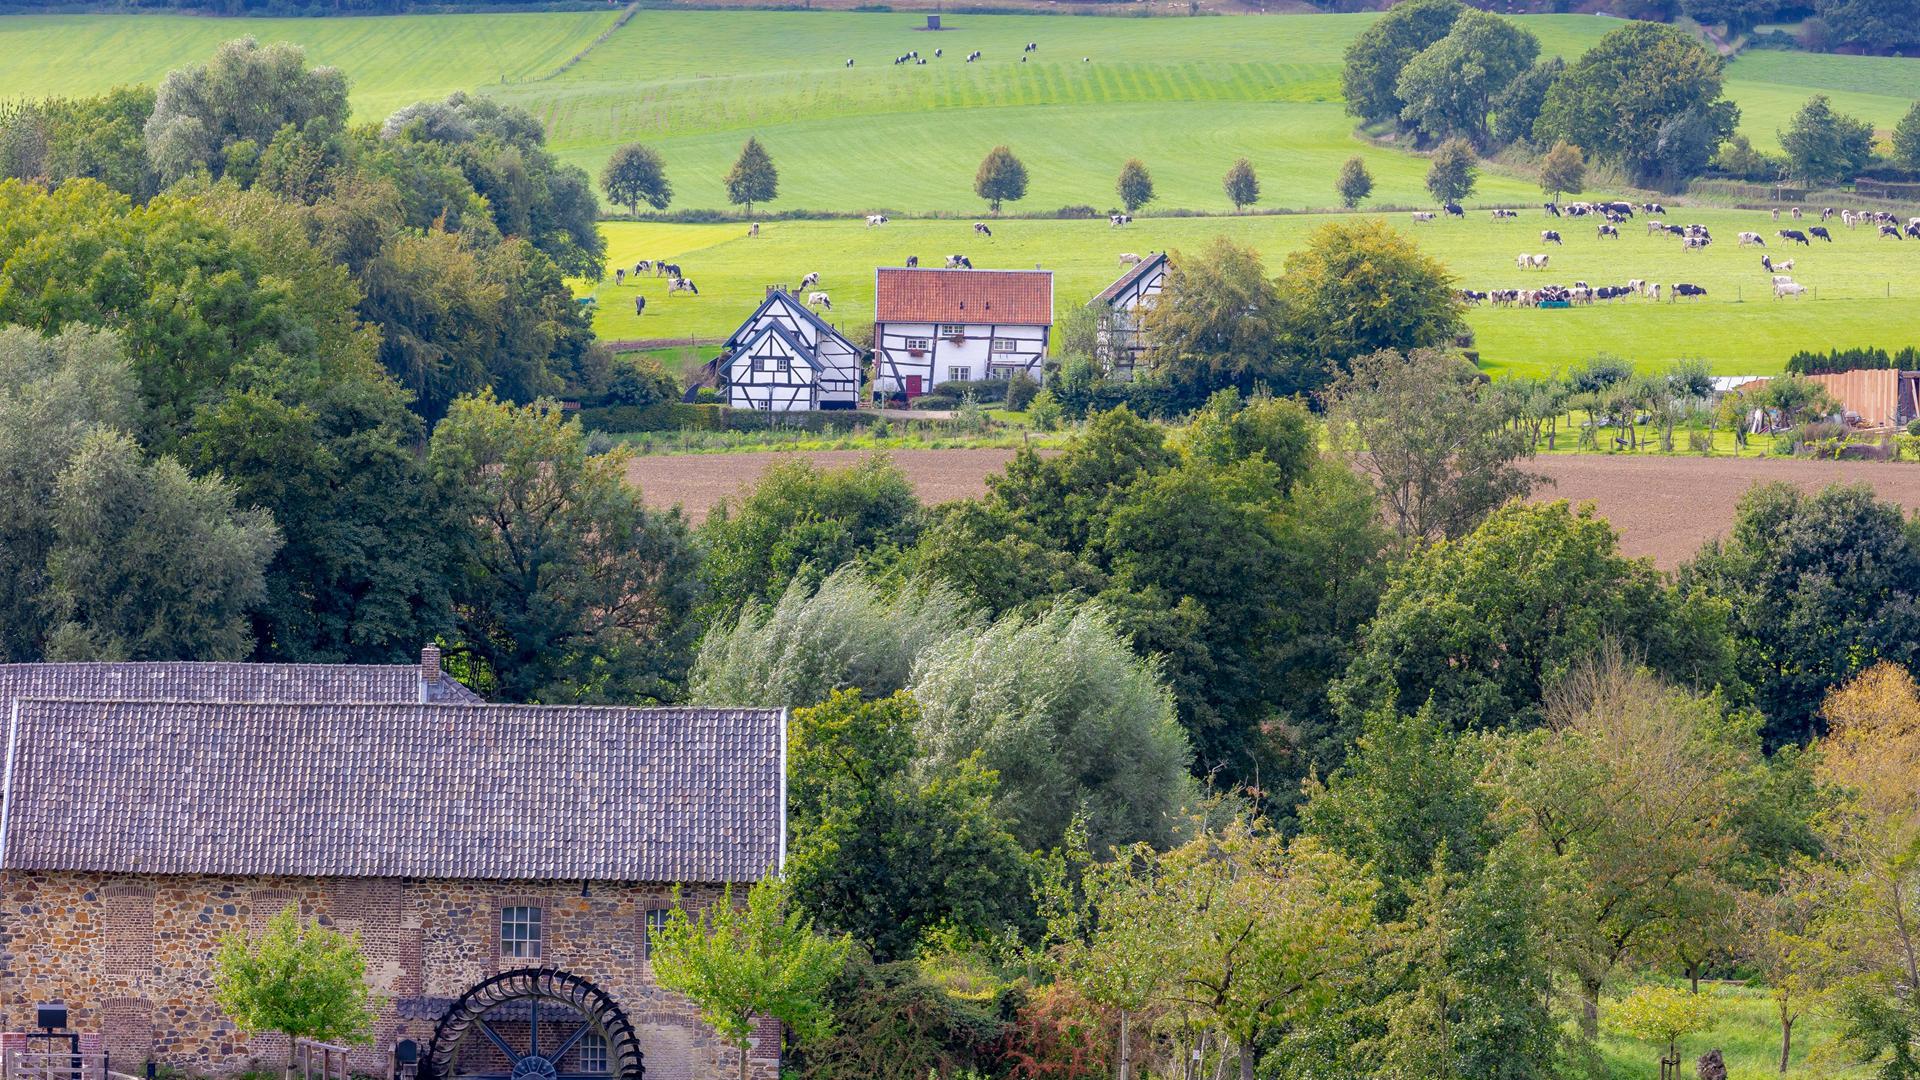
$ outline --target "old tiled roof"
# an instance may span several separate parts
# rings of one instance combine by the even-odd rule
[[[1165,253],[1157,253],[1148,256],[1124,273],[1091,301],[1088,306],[1108,305],[1136,281],[1146,276],[1168,259]]]
[[[756,881],[778,865],[783,831],[782,712],[762,709],[660,709],[546,706],[113,702],[19,698],[9,715],[0,824],[0,868],[192,874],[706,882]]]
[[[437,653],[433,659],[434,679],[423,679],[424,667],[408,665],[263,664],[216,662],[90,663],[0,664],[0,713],[17,697],[78,698],[109,700],[342,702],[478,702],[478,696],[449,676],[437,672]]]
[[[1033,325],[1052,325],[1052,272],[1041,270],[966,270],[878,268],[876,292],[876,321],[894,323],[951,323]]]

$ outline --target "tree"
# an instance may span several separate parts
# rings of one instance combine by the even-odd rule
[[[1415,0],[1397,5],[1363,31],[1347,48],[1342,73],[1343,95],[1348,113],[1367,123],[1400,122],[1405,103],[1395,94],[1401,73],[1416,55],[1446,36],[1466,7],[1455,0]]]
[[[437,488],[464,527],[455,538],[462,570],[453,587],[458,637],[450,652],[467,659],[493,694],[510,701],[630,702],[669,697],[683,683],[693,641],[698,558],[684,523],[677,513],[651,512],[625,477],[625,454],[590,455],[581,426],[550,401],[516,408],[484,394],[459,401],[434,433],[427,460]]]
[[[996,804],[1023,848],[1031,850],[1058,846],[1076,816],[1084,817],[1097,850],[1139,841],[1167,843],[1195,792],[1188,775],[1192,754],[1156,665],[1134,655],[1106,615],[1094,607],[1075,608],[1062,604],[1033,619],[1008,614],[977,634],[957,636],[932,646],[916,664],[910,691],[921,704],[920,751],[924,762],[949,771],[974,758],[1000,777]]]
[[[1776,16],[1783,7],[1781,0],[1681,0],[1681,9],[1684,14],[1698,22],[1709,25],[1718,24],[1724,25],[1729,36],[1737,35]]]
[[[1834,45],[1849,45],[1875,53],[1908,53],[1920,40],[1920,5],[1911,0],[1815,0],[1813,7]]]
[[[1342,166],[1336,181],[1336,189],[1341,198],[1343,206],[1352,209],[1372,193],[1374,181],[1362,158],[1356,155],[1348,159]]]
[[[1494,779],[1504,793],[1513,839],[1543,870],[1547,924],[1555,926],[1557,960],[1576,981],[1583,1003],[1582,1030],[1594,1034],[1603,986],[1622,960],[1658,949],[1701,916],[1719,910],[1730,889],[1723,875],[1740,842],[1729,822],[1737,776],[1758,761],[1759,750],[1749,731],[1725,716],[1718,696],[1698,696],[1676,689],[1626,660],[1616,647],[1591,654],[1553,692],[1550,727],[1513,738]]]
[[[1116,192],[1126,212],[1131,214],[1154,198],[1153,182],[1144,164],[1135,157],[1124,164],[1116,184]]]
[[[1405,126],[1433,137],[1459,136],[1481,146],[1490,142],[1489,117],[1496,99],[1517,77],[1529,70],[1541,50],[1538,39],[1529,31],[1497,15],[1469,8],[1458,16],[1445,37],[1417,53],[1398,74],[1394,93],[1403,103],[1400,119]]]
[[[1160,297],[1146,311],[1144,336],[1148,346],[1147,369],[1184,389],[1183,398],[1196,405],[1217,389],[1231,386],[1247,391],[1264,382],[1279,389],[1290,381],[1281,364],[1278,294],[1257,252],[1219,236],[1207,249],[1195,255],[1173,250]]]
[[[920,505],[906,476],[883,456],[874,455],[847,469],[818,469],[803,460],[771,467],[752,491],[737,503],[722,500],[700,531],[706,554],[701,568],[715,612],[729,612],[752,601],[772,601],[797,580],[812,586],[845,564],[868,558],[884,559],[891,553],[912,545],[919,533]]]
[[[992,149],[983,160],[976,174],[974,188],[976,195],[988,202],[993,213],[998,214],[1004,201],[1017,201],[1025,197],[1028,181],[1028,173],[1023,163],[1015,157],[1007,146],[1001,145]]]
[[[47,556],[48,599],[56,625],[47,650],[52,658],[71,660],[238,660],[252,651],[248,612],[265,597],[264,569],[283,539],[268,513],[236,508],[233,490],[217,478],[193,478],[171,457],[147,462],[133,438],[108,430],[88,435],[55,486],[53,496],[54,542]]]
[[[695,919],[678,902],[654,938],[650,962],[657,985],[690,998],[705,1022],[739,1051],[741,1080],[746,1080],[756,1018],[765,1017],[785,1025],[801,1043],[827,1038],[834,1028],[834,1014],[825,997],[830,984],[844,968],[851,945],[849,938],[829,939],[815,932],[809,920],[789,907],[789,889],[779,878],[770,878],[753,885],[743,908],[734,903],[730,886]]]
[[[1727,603],[1697,588],[1670,589],[1648,562],[1621,556],[1611,527],[1592,513],[1558,502],[1544,505],[1508,504],[1467,535],[1420,549],[1394,572],[1358,656],[1333,691],[1351,718],[1397,702],[1407,709],[1430,704],[1436,717],[1456,728],[1526,728],[1545,721],[1547,692],[1613,639],[1677,683],[1706,687],[1733,683],[1733,651],[1725,629]]]
[[[1378,218],[1326,224],[1310,234],[1306,246],[1289,254],[1275,290],[1281,310],[1281,334],[1289,362],[1289,379],[1273,381],[1275,393],[1316,392],[1357,358],[1386,349],[1405,351],[1449,346],[1462,327],[1462,310],[1448,269]]]
[[[1579,194],[1584,188],[1586,169],[1585,157],[1580,148],[1564,141],[1555,143],[1541,161],[1540,187],[1556,204],[1563,193]]]
[[[1455,204],[1469,196],[1476,186],[1478,169],[1471,143],[1461,138],[1452,138],[1441,144],[1433,153],[1426,181],[1427,190],[1442,204]]]
[[[689,678],[688,698],[695,703],[732,706],[797,707],[821,703],[838,690],[855,689],[874,699],[906,689],[916,660],[940,641],[976,625],[965,604],[944,583],[908,584],[889,598],[853,565],[830,574],[816,587],[796,577],[772,606],[747,605],[733,622],[719,624],[707,632]]]
[[[1906,168],[1920,170],[1920,102],[1916,102],[1908,111],[1894,129],[1892,137],[1892,149],[1894,158]]]
[[[1249,160],[1243,157],[1237,159],[1227,172],[1223,181],[1223,187],[1227,196],[1237,212],[1257,203],[1260,196],[1260,185],[1254,169]]]
[[[1736,129],[1740,110],[1721,98],[1724,62],[1719,55],[1682,29],[1651,22],[1634,22],[1612,31],[1577,60],[1548,89],[1533,130],[1537,141],[1563,140],[1623,167],[1636,182],[1677,185],[1703,168],[1718,147]]]
[[[1779,133],[1780,142],[1787,155],[1791,176],[1812,185],[1832,185],[1852,178],[1866,166],[1872,156],[1873,132],[1871,124],[1834,111],[1827,95],[1812,96],[1793,118],[1786,131]]]
[[[239,1030],[250,1033],[279,1032],[288,1037],[288,1073],[295,1063],[293,1040],[305,1038],[335,1043],[370,1043],[379,1003],[366,977],[368,968],[356,936],[347,936],[312,920],[301,920],[297,906],[291,904],[268,920],[264,933],[254,940],[236,932],[222,936],[215,958],[214,999]]]
[[[602,189],[610,200],[627,207],[630,217],[637,216],[637,206],[643,200],[657,210],[665,210],[672,199],[672,188],[665,174],[663,162],[656,150],[640,144],[627,144],[617,149],[607,162],[601,177]]]
[[[307,68],[302,47],[284,42],[263,46],[250,36],[222,44],[209,63],[172,70],[160,84],[144,133],[151,162],[165,180],[172,181],[203,167],[216,178],[237,164],[256,159],[285,124],[329,134],[342,130],[349,115],[346,75],[334,67]]]
[[[1641,985],[1608,1009],[1607,1028],[1629,1037],[1666,1046],[1660,1061],[1663,1076],[1680,1069],[1681,1060],[1677,1047],[1681,1037],[1705,1030],[1713,1024],[1714,1010],[1710,999],[1675,988],[1653,984]]]
[[[1539,61],[1513,79],[1494,100],[1492,133],[1495,140],[1500,144],[1536,143],[1535,128],[1549,88],[1565,71],[1566,61],[1557,55]]]
[[[1360,472],[1371,480],[1391,520],[1403,535],[1423,539],[1463,536],[1498,506],[1527,495],[1540,478],[1518,469],[1514,463],[1533,456],[1533,440],[1526,429],[1512,423],[1507,402],[1465,361],[1435,350],[1417,350],[1407,355],[1387,350],[1354,360],[1350,370],[1336,377],[1326,393],[1330,440],[1351,454]]]
[[[740,155],[724,178],[729,202],[744,206],[746,213],[751,216],[754,203],[772,201],[778,195],[778,174],[770,156],[756,137],[750,137],[743,145]]]
[[[1758,485],[1741,498],[1728,538],[1710,542],[1680,574],[1681,585],[1724,597],[1731,606],[1731,625],[1740,675],[1766,719],[1763,734],[1769,748],[1804,742],[1822,730],[1817,704],[1826,693],[1882,659],[1907,667],[1920,660],[1920,531],[1896,504],[1880,501],[1866,486],[1830,487],[1813,496],[1787,484]]]
[[[994,774],[971,757],[930,770],[914,766],[920,710],[907,694],[865,700],[858,691],[837,692],[821,705],[795,710],[789,727],[790,851],[785,871],[798,902],[832,929],[848,932],[881,962],[909,959],[928,932],[940,926],[990,940],[1032,931],[1031,862],[994,807],[998,786]]]

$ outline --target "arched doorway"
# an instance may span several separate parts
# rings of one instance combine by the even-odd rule
[[[583,978],[547,967],[507,971],[481,982],[453,1002],[439,1020],[420,1065],[419,1080],[643,1080],[644,1070],[639,1042],[624,1011],[601,989]],[[462,1054],[462,1050],[476,1035],[499,1053]],[[604,1048],[603,1060],[587,1061],[586,1048]],[[463,1068],[476,1055],[489,1064]]]

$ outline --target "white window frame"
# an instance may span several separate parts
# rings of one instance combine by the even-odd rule
[[[932,345],[931,339],[925,338],[921,338],[909,337],[904,340],[904,348],[910,351],[926,351],[930,349]]]
[[[771,356],[760,356],[754,358],[754,371],[764,373],[772,373],[776,371],[776,358]]]
[[[971,381],[971,365],[955,365],[949,367],[946,381],[953,382],[962,382]]]
[[[990,352],[997,353],[1007,353],[1018,352],[1018,339],[996,337],[991,341]]]
[[[537,905],[514,905],[501,908],[499,924],[500,942],[500,956],[504,959],[540,959],[543,948],[543,910]]]
[[[963,324],[943,324],[938,327],[938,337],[959,337],[963,338],[967,336],[967,327]]]

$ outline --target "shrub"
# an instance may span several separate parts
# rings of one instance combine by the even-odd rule
[[[1083,204],[1066,205],[1055,212],[1054,216],[1063,219],[1078,219],[1095,218],[1103,215],[1094,206]]]
[[[1023,374],[1009,380],[1005,380],[1005,402],[1008,409],[1017,412],[1026,411],[1033,398],[1040,390],[1039,382]]]
[[[603,399],[605,404],[645,407],[662,402],[677,402],[680,396],[680,388],[677,381],[653,357],[623,352],[614,356],[609,366],[608,385]]]
[[[911,401],[909,407],[915,410],[951,410],[957,408],[960,402],[958,397],[942,393],[935,393],[923,395]]]
[[[702,405],[667,401],[646,405],[612,405],[580,409],[579,416],[582,426],[590,432],[626,433],[656,431],[675,431],[689,429],[713,431],[726,430],[729,425],[727,414],[730,410],[723,405]]]
[[[880,1076],[920,1078],[932,1074],[944,1076],[991,1061],[994,1045],[1003,1038],[1004,1024],[1000,1017],[1016,1003],[966,1001],[952,996],[928,980],[913,961],[878,966],[862,957],[853,958],[830,993],[837,1029],[832,1037],[803,1047],[796,1059],[796,1073],[804,1080],[863,1080]]]

